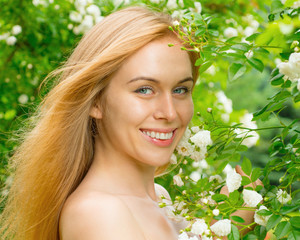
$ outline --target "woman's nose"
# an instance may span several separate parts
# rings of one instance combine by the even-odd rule
[[[177,115],[176,107],[174,103],[174,99],[173,99],[171,94],[163,94],[165,95],[161,95],[157,100],[155,104],[154,118],[157,119],[164,119],[170,122],[176,119]]]

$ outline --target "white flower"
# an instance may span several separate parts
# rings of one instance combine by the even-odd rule
[[[215,209],[212,211],[213,215],[218,216],[220,212],[219,209]]]
[[[178,237],[178,240],[189,240],[189,238],[186,232],[182,232]]]
[[[179,21],[175,20],[174,22],[173,20],[173,25],[176,26],[180,25]]]
[[[194,4],[195,8],[198,13],[201,13],[202,9],[201,3],[199,2],[194,2]]]
[[[286,75],[291,81],[295,81],[298,77],[298,75],[294,70],[292,66],[289,62],[282,62],[277,65],[278,68],[280,73]]]
[[[181,178],[180,175],[182,173],[182,169],[180,169],[178,174],[174,176],[173,175],[173,180],[174,184],[180,187],[184,185],[184,183]]]
[[[196,222],[193,223],[191,230],[191,232],[197,235],[202,235],[208,228],[208,227],[204,220],[202,219],[197,219]]]
[[[207,163],[204,158],[205,158],[207,153],[207,149],[205,148],[201,148],[200,151],[193,150],[190,155],[190,156],[195,162],[199,162],[203,163],[201,167],[206,169],[208,167]]]
[[[81,22],[82,20],[82,15],[80,13],[73,11],[72,10],[69,16],[70,20],[74,22]]]
[[[239,35],[238,34],[238,33],[236,29],[231,27],[229,27],[225,29],[224,32],[224,36],[228,38],[234,37]]]
[[[209,182],[211,182],[215,180],[219,183],[223,182],[223,180],[221,176],[219,175],[213,175],[209,177]]]
[[[292,69],[298,74],[298,77],[300,77],[300,53],[292,53],[289,57],[289,64],[290,64]]]
[[[73,27],[73,24],[68,24],[67,28],[70,30],[73,29],[74,25]]]
[[[212,144],[211,136],[210,135],[210,131],[206,130],[202,130],[198,132],[193,136],[190,139],[195,145],[201,148],[206,148],[207,146]]]
[[[5,33],[1,35],[0,36],[0,40],[5,40],[10,36],[9,33]]]
[[[232,112],[232,100],[228,98],[227,97],[223,91],[220,91],[216,93],[216,95],[218,103],[222,104],[223,106],[224,111],[229,114]]]
[[[22,32],[22,27],[20,25],[16,25],[14,26],[13,26],[12,30],[12,34],[15,35],[17,35]]]
[[[259,202],[261,202],[263,198],[262,197],[260,194],[255,191],[251,190],[244,189],[243,192],[243,198],[245,203],[250,207],[255,207],[257,206]]]
[[[190,178],[195,182],[199,182],[198,181],[201,177],[201,175],[198,171],[194,171],[190,174]]]
[[[177,2],[176,0],[168,0],[167,7],[168,8],[173,9],[178,7]]]
[[[182,141],[182,139],[178,145],[177,145],[176,149],[180,155],[185,156],[190,156],[194,151],[194,147],[187,141]]]
[[[48,3],[44,0],[32,0],[33,5],[35,6],[42,5],[46,7],[47,5],[48,7]]]
[[[199,126],[193,126],[195,127],[191,127],[191,131],[194,133],[196,133],[200,131],[201,130]]]
[[[27,66],[28,69],[32,69],[33,67],[33,66],[30,62]]]
[[[228,188],[229,193],[230,192],[234,192],[233,191],[238,189],[241,185],[242,177],[240,174],[236,173],[236,171],[234,168],[233,170],[228,172],[227,175],[226,180],[226,184]]]
[[[173,164],[177,164],[177,158],[175,154],[172,154],[170,159],[170,163]]]
[[[7,45],[16,45],[14,44],[18,41],[17,40],[15,36],[11,36],[7,38],[6,41]]]
[[[253,57],[253,52],[254,51],[250,50],[244,54],[246,57],[246,58],[250,59],[249,58]]]
[[[231,171],[233,171],[233,169],[231,165],[229,164],[227,164],[223,171],[227,176]]]
[[[26,104],[27,103],[29,99],[27,95],[25,94],[21,94],[18,99],[18,101],[22,104]]]
[[[231,231],[231,221],[228,219],[222,219],[224,220],[220,220],[211,226],[211,229],[216,235],[221,236],[227,236]]]
[[[264,216],[257,214],[257,211],[265,209],[265,210],[269,210],[264,206],[262,205],[255,213],[254,217],[254,221],[258,224],[264,226],[266,226],[268,219],[269,221],[270,215],[268,216]]]
[[[94,25],[93,21],[93,17],[90,15],[85,15],[84,19],[83,20],[79,26],[78,26],[80,30],[81,33],[85,33],[86,32]]]
[[[279,26],[279,30],[280,30],[282,34],[287,35],[292,33],[294,28],[293,24],[288,24],[280,23]]]
[[[205,71],[207,74],[214,75],[216,74],[216,67],[213,65],[212,65]]]
[[[99,7],[93,4],[91,5],[86,9],[87,13],[94,16],[95,18],[101,15],[101,11],[100,11]]]
[[[277,198],[280,203],[285,204],[292,200],[291,196],[285,191],[284,191],[281,189],[279,189],[276,194]]]
[[[180,222],[184,220],[184,218],[183,217],[179,215],[175,215],[175,208],[172,206],[167,205],[167,207],[166,205],[163,209],[167,217],[172,220],[176,222]]]
[[[255,145],[259,139],[259,137],[258,133],[254,131],[250,131],[242,129],[236,129],[233,131],[239,135],[239,137],[245,137],[242,143],[248,147],[251,147]],[[248,128],[252,129],[256,129],[257,127],[256,123],[253,120],[252,122],[253,116],[253,115],[249,113],[247,113],[242,117],[240,119],[240,123],[242,123],[242,126]]]
[[[194,237],[190,237],[189,240],[199,240],[197,236],[192,236]]]
[[[248,37],[252,35],[253,33],[254,35],[255,29],[253,27],[249,26],[245,28],[244,33],[245,37]]]
[[[295,1],[293,4],[292,8],[296,9],[300,7],[300,1]]]

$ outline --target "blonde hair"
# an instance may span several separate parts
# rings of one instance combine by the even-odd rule
[[[15,168],[14,180],[12,184],[5,208],[1,217],[1,228],[0,233],[1,239],[59,239],[58,232],[59,215],[63,205],[70,194],[75,190],[82,180],[90,167],[93,157],[93,148],[94,142],[93,137],[95,133],[93,120],[89,115],[90,109],[106,87],[112,74],[120,67],[124,60],[149,42],[167,35],[177,35],[168,29],[172,22],[171,17],[139,7],[130,7],[111,14],[96,25],[84,36],[64,66],[60,69],[53,72],[50,77],[57,77],[59,81],[42,102],[36,114],[33,129],[27,133],[23,142],[12,157],[12,161]],[[197,57],[193,53],[189,53],[193,64]],[[194,68],[194,78],[197,78],[197,68]]]

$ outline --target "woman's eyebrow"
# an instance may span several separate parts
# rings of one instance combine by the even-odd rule
[[[138,76],[140,77],[136,77],[130,80],[127,84],[140,80],[144,80],[153,82],[158,83],[159,83],[159,80],[149,77],[148,77]],[[191,77],[186,77],[188,78],[185,78],[179,81],[178,83],[181,83],[189,81],[195,82],[193,81],[195,80]]]

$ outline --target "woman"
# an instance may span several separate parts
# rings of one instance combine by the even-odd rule
[[[51,75],[59,77],[58,83],[43,101],[36,116],[33,129],[27,134],[23,143],[18,149],[13,158],[16,169],[14,180],[2,218],[1,234],[3,239],[87,239],[132,239],[177,239],[176,232],[158,207],[154,184],[154,175],[163,172],[176,145],[182,136],[193,114],[191,91],[197,78],[197,69],[194,64],[197,57],[194,52],[181,51],[182,41],[168,28],[173,22],[168,16],[156,13],[143,8],[131,7],[112,14],[93,28],[83,38],[63,68],[56,71]],[[168,47],[169,42],[175,46]]]

